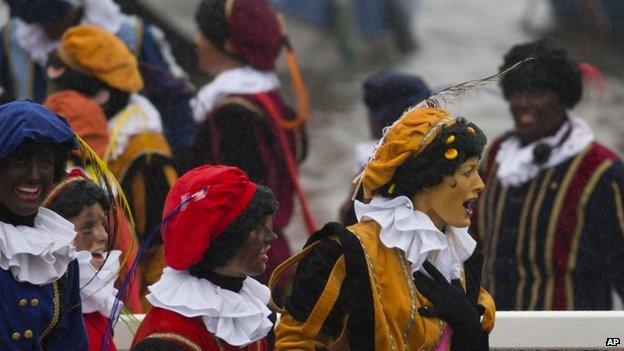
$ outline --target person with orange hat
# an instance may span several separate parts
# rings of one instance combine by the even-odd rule
[[[479,160],[487,139],[478,127],[462,118],[456,118],[444,109],[423,106],[426,102],[406,111],[386,132],[363,171],[356,179],[367,202],[355,201],[355,211],[358,223],[346,228],[336,223],[330,223],[311,237],[302,251],[278,267],[271,278],[270,287],[278,280],[280,274],[298,262],[291,294],[286,299],[285,308],[274,305],[282,314],[276,328],[276,350],[315,350],[321,348],[349,350],[488,350],[488,334],[493,329],[495,308],[492,298],[481,286],[480,275],[483,258],[476,249],[477,243],[468,232],[472,212],[471,205],[484,187],[478,173]]]
[[[183,175],[174,185],[167,196],[161,229],[166,267],[160,281],[149,287],[150,293],[147,297],[152,306],[136,332],[131,350],[201,350],[205,351],[232,350],[262,351],[269,349],[266,337],[273,325],[269,317],[272,313],[267,306],[270,296],[270,290],[250,276],[262,275],[267,266],[269,250],[276,236],[272,229],[272,221],[278,207],[275,197],[270,189],[253,183],[240,169],[234,167],[205,165],[194,169]]]
[[[49,59],[47,70],[51,91],[75,90],[87,96],[101,106],[107,119],[110,138],[105,157],[108,166],[121,185],[124,193],[128,195],[131,211],[136,220],[136,235],[142,241],[158,225],[166,194],[169,188],[177,178],[177,173],[173,165],[171,149],[163,134],[163,129],[159,113],[149,101],[138,93],[144,84],[138,68],[136,58],[124,43],[115,36],[94,25],[82,25],[69,28],[62,36],[59,47]],[[153,245],[151,254],[146,257],[141,276],[144,284],[150,284],[158,280],[164,266],[162,259],[162,243],[156,241]]]
[[[271,251],[268,273],[291,254],[282,230],[288,223],[293,213],[295,192],[301,202],[305,200],[297,182],[297,163],[304,159],[306,152],[306,139],[303,122],[307,115],[307,104],[303,84],[293,62],[294,57],[291,49],[287,53],[299,100],[297,115],[285,104],[279,92],[280,82],[274,71],[276,61],[285,42],[284,36],[277,17],[265,0],[202,0],[198,6],[195,17],[199,32],[195,38],[200,69],[214,76],[214,80],[202,88],[191,102],[196,122],[200,124],[196,140],[196,148],[200,164],[208,163],[233,165],[245,171],[254,182],[265,185],[273,190],[281,204],[272,226],[279,237]],[[307,223],[311,223],[311,217],[307,211]]]

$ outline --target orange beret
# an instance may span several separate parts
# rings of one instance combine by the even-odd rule
[[[365,198],[370,199],[376,191],[388,183],[392,178],[396,169],[410,158],[415,156],[434,140],[443,126],[448,126],[455,123],[455,118],[446,111],[439,108],[414,108],[404,113],[400,119],[391,126],[385,134],[381,144],[377,148],[373,156],[366,166],[363,172],[358,180],[362,182]]]
[[[130,93],[135,93],[143,88],[143,80],[139,71],[137,59],[125,43],[114,35],[95,25],[81,25],[70,28],[63,34],[57,54],[60,60],[70,68],[86,75],[92,76],[119,90]]]
[[[66,118],[70,126],[78,136],[84,140],[96,153],[100,158],[104,157],[109,141],[109,136],[107,124],[107,120],[100,106],[85,96],[75,91],[67,90],[49,95],[44,103],[44,105],[57,114]]]

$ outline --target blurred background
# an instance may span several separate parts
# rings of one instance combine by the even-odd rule
[[[573,113],[587,120],[593,127],[598,140],[622,154],[624,150],[624,86],[622,82],[624,71],[624,1],[618,0],[470,0],[272,0],[273,5],[284,14],[288,32],[299,59],[301,70],[311,96],[312,112],[308,125],[310,140],[310,153],[300,170],[301,183],[308,197],[317,225],[337,219],[339,205],[348,195],[353,165],[353,145],[369,137],[361,85],[364,78],[382,69],[390,69],[421,75],[434,91],[468,80],[482,78],[497,72],[504,53],[514,44],[543,37],[550,37],[567,47],[577,61],[590,63],[600,71],[587,83],[584,97]],[[197,71],[193,40],[196,31],[193,16],[198,0],[119,0],[124,12],[135,13],[162,28],[170,41],[177,60],[189,74],[195,85],[200,87],[211,78]],[[491,140],[512,126],[511,117],[497,85],[491,85],[464,97],[457,104],[446,106],[453,112],[476,122]],[[294,250],[300,248],[307,236],[299,216],[295,216],[286,232]],[[292,96],[286,67],[282,66],[279,71],[285,85],[282,90],[285,96]],[[0,24],[7,18],[6,8],[0,2]]]

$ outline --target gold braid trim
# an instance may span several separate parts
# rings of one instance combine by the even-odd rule
[[[195,343],[189,339],[181,335],[173,333],[155,333],[147,336],[145,339],[160,339],[173,341],[177,343],[182,344],[187,347],[195,351],[202,351],[200,346]]]
[[[59,321],[60,315],[60,295],[58,285],[58,281],[52,282],[53,290],[53,314],[52,319],[50,323],[41,334],[41,340],[45,339],[48,335],[57,325]]]

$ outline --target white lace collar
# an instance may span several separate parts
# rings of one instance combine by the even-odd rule
[[[501,144],[500,149],[496,157],[496,162],[499,164],[496,175],[503,186],[518,186],[532,179],[542,170],[556,166],[575,156],[595,140],[595,136],[589,125],[583,120],[577,117],[570,117],[568,122],[564,123],[560,129],[555,135],[541,139],[522,147],[520,139],[514,135]],[[557,145],[567,132],[568,128],[572,128],[568,137],[560,146],[553,149],[549,159],[545,164],[540,165],[533,163],[533,151],[536,146],[541,143],[545,143],[552,146]]]
[[[201,317],[207,329],[217,337],[225,341],[232,346],[244,346],[265,337],[272,327],[271,321],[267,317],[272,313],[266,306],[271,295],[268,287],[249,277],[244,280],[242,290],[237,293],[219,287],[207,280],[194,277],[187,271],[176,270],[166,267],[160,280],[148,287],[151,293],[145,297],[154,306],[172,311],[187,317]]]
[[[375,221],[381,226],[380,237],[381,242],[388,248],[397,248],[403,251],[411,265],[412,272],[422,270],[422,264],[426,260],[430,262],[449,280],[461,278],[462,263],[471,256],[476,246],[476,242],[468,233],[467,228],[457,228],[448,226],[445,234],[437,229],[431,220],[425,213],[413,209],[413,204],[409,198],[402,196],[392,199],[385,198],[378,195],[373,198],[368,205],[355,200],[355,211],[358,221],[369,219]]]
[[[114,287],[114,283],[119,273],[119,258],[122,252],[117,250],[113,250],[108,253],[108,257],[100,270],[96,269],[91,263],[92,255],[89,251],[78,251],[77,258],[79,264],[80,278],[80,292],[82,303],[82,313],[98,312],[110,319],[116,299],[117,291]],[[105,258],[107,253],[102,253]]]
[[[41,66],[45,67],[49,53],[59,46],[59,41],[50,39],[43,30],[40,24],[30,24],[16,18],[16,35],[17,41],[20,47],[29,53],[30,57]],[[121,11],[118,5],[111,0],[79,0],[78,6],[82,5],[84,9],[82,24],[94,24],[99,26],[112,33],[117,33],[121,25]]]
[[[35,285],[44,285],[55,281],[64,275],[70,262],[76,258],[76,253],[73,243],[76,234],[73,224],[51,210],[40,207],[34,221],[34,227],[24,226],[16,226],[0,221],[0,268],[11,271],[14,278],[20,282],[28,282]]]
[[[229,95],[236,94],[253,94],[272,91],[280,87],[279,79],[274,72],[260,71],[248,66],[246,66],[225,71],[216,76],[214,80],[200,89],[195,98],[192,99],[190,103],[193,111],[194,120],[198,123],[205,121],[208,115],[219,101]]]
[[[110,141],[107,152],[107,160],[113,161],[123,154],[128,146],[131,138],[136,135],[149,132],[158,133],[163,133],[162,122],[158,111],[151,102],[139,94],[135,93],[131,95],[127,106],[110,120],[108,122],[108,126],[110,134]]]

